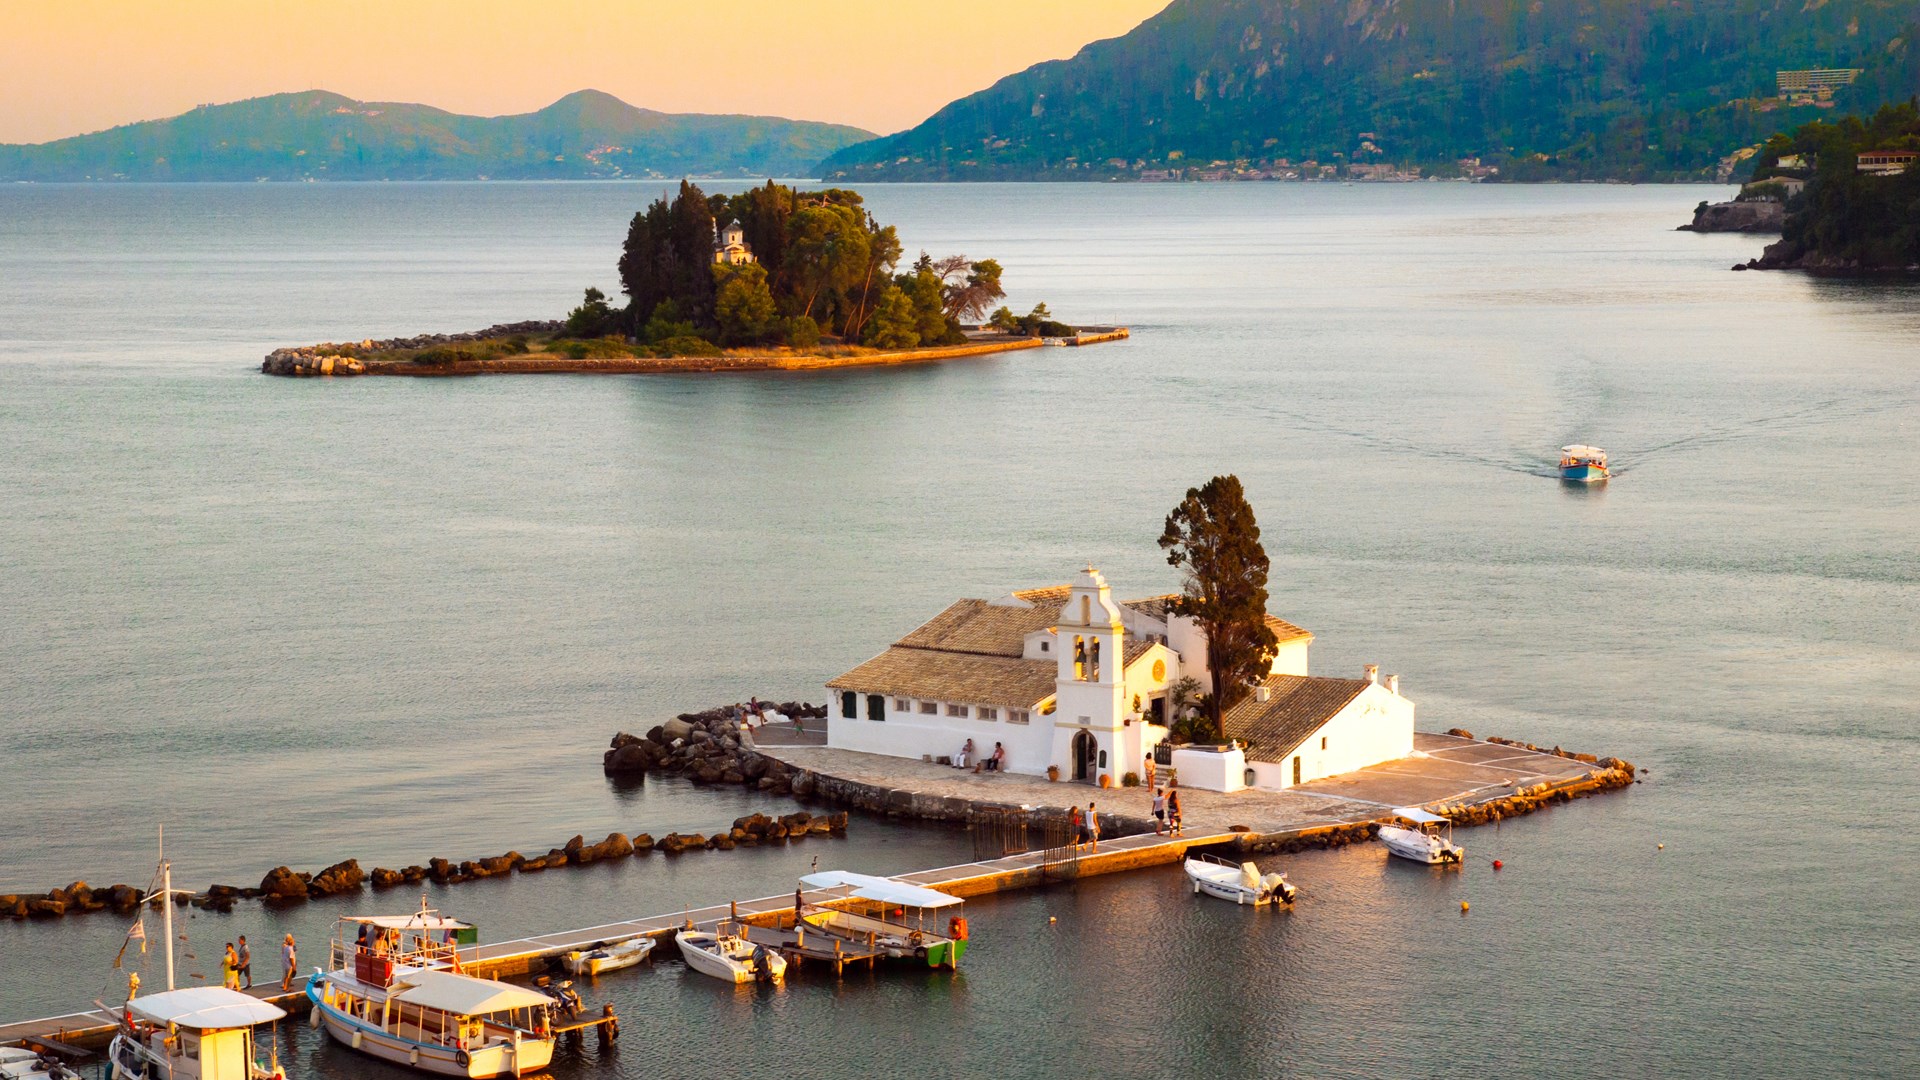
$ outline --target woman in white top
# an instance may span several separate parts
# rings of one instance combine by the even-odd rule
[[[969,767],[974,751],[973,739],[968,738],[956,758],[956,767],[963,769]]]

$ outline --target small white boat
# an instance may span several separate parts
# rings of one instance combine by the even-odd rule
[[[111,1042],[108,1055],[112,1080],[285,1080],[277,1059],[262,1065],[257,1059],[252,1030],[256,1025],[274,1023],[288,1015],[279,1007],[232,989],[198,985],[131,999],[126,1003],[123,1026]]]
[[[1263,875],[1251,860],[1238,865],[1210,855],[1199,855],[1186,858],[1185,871],[1196,894],[1201,893],[1242,905],[1262,906],[1273,903],[1291,903],[1297,895],[1297,888],[1287,882],[1285,874],[1276,872]]]
[[[733,934],[688,930],[677,931],[675,940],[689,969],[732,983],[779,982],[785,977],[786,961],[776,951]]]
[[[566,969],[572,973],[590,976],[634,966],[648,958],[657,943],[652,938],[641,936],[608,944],[589,950],[574,950],[563,954],[562,961]]]
[[[81,1080],[81,1075],[49,1057],[45,1057],[35,1050],[19,1047],[0,1047],[0,1078],[7,1080]]]
[[[1417,808],[1403,807],[1393,810],[1394,816],[1408,823],[1412,827],[1382,826],[1377,834],[1392,855],[1429,865],[1458,864],[1464,859],[1464,849],[1452,842],[1452,824],[1450,820]]]

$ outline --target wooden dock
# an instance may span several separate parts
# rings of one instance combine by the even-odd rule
[[[1235,841],[1239,834],[1223,832],[1173,837],[1149,834],[1102,839],[1096,851],[1084,846],[1076,851],[1050,849],[896,875],[895,879],[966,898],[1082,877],[1125,871],[1180,861],[1188,849]],[[562,953],[642,936],[670,942],[673,932],[690,924],[708,931],[731,920],[767,932],[770,946],[775,939],[770,932],[791,928],[796,893],[783,894],[476,946],[461,951],[462,969],[470,974],[497,978],[543,971]],[[97,1009],[0,1025],[0,1045],[28,1044],[55,1050],[76,1047],[98,1050],[112,1035],[118,1022],[118,1014]],[[282,992],[276,984],[245,991],[297,1015],[307,1010],[304,982],[292,992]],[[876,958],[850,945],[835,955],[833,950],[802,954],[801,959],[834,963],[836,972],[851,963],[872,964]],[[843,888],[802,892],[799,897],[809,907],[832,907],[846,902]]]

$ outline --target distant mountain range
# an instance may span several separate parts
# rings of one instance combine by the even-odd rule
[[[1920,91],[1920,6],[1909,0],[1176,0],[1124,37],[1093,43],[1069,60],[1040,64],[950,105],[909,131],[843,149],[820,166],[828,180],[1165,178],[1169,174],[1214,178],[1286,165],[1424,164],[1429,173],[1479,169],[1459,159],[1479,158],[1506,179],[1714,179],[1728,154],[1827,111],[1811,98],[1795,103],[1776,94],[1776,70],[1860,68],[1863,74],[1823,104],[1858,113]]]
[[[35,145],[0,145],[0,181],[138,180],[142,181],[569,179],[702,176],[784,177],[810,175],[822,158],[849,144],[872,138],[872,133],[853,127],[767,117],[668,114],[637,108],[607,94],[589,90],[571,94],[535,113],[497,117],[465,116],[422,105],[362,102],[324,91],[282,94],[196,109],[180,116]]]

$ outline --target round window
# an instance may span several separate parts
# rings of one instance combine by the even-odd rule
[[[1154,681],[1159,682],[1164,681],[1166,676],[1166,666],[1164,660],[1156,659],[1152,668],[1151,674]]]

